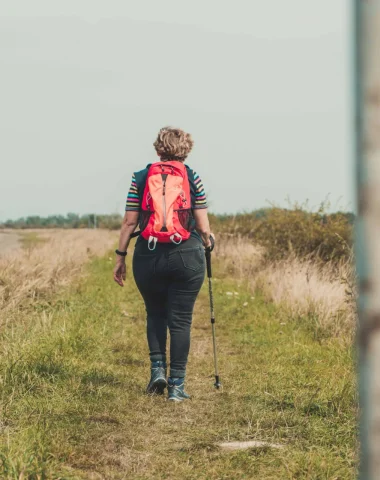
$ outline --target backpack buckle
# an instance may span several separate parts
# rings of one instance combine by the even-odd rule
[[[147,210],[150,210],[150,205],[149,203],[152,198],[150,192],[148,192],[146,198],[146,204]]]
[[[182,201],[182,205],[179,207],[182,208],[187,205],[187,199],[185,195],[185,192],[182,190],[179,195],[180,195],[181,201]]]

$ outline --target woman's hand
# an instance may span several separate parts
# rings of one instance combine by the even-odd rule
[[[212,250],[215,243],[215,235],[212,233],[211,233],[206,244],[204,244],[204,246],[207,250],[207,248],[212,248]]]
[[[193,214],[195,221],[195,228],[198,233],[201,237],[203,244],[205,248],[210,248],[212,244],[210,238],[211,232],[208,217],[207,208],[203,208],[201,209],[194,209]]]
[[[120,285],[122,287],[124,286],[123,279],[125,282],[126,278],[126,268],[125,257],[122,257],[118,256],[116,261],[116,265],[113,273],[114,281]]]

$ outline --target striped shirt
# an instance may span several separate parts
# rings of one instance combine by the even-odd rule
[[[130,188],[128,194],[126,202],[126,206],[125,210],[132,211],[140,211],[140,204],[138,188],[135,177],[134,173],[132,176],[132,180]]]
[[[135,175],[133,174],[130,188],[127,197],[125,211],[140,211],[140,204],[138,186],[136,180]],[[194,209],[198,209],[207,208],[207,200],[205,191],[202,180],[197,173],[193,171],[194,176],[195,192],[195,201],[193,207]]]
[[[195,196],[196,196],[194,208],[196,209],[207,208],[207,200],[205,191],[202,180],[201,179],[198,174],[194,171],[194,181],[196,189],[195,190]]]

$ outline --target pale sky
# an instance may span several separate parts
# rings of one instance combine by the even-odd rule
[[[333,208],[353,209],[351,98],[351,17],[349,0],[193,0],[189,2],[174,0],[147,0],[139,2],[126,0],[3,0],[0,9],[0,154],[1,164],[0,197],[0,220],[24,216],[75,213],[123,213],[132,172],[157,159],[152,144],[159,129],[167,125],[177,126],[192,133],[196,146],[187,161],[203,178],[213,212],[248,211],[275,203],[286,206],[286,198],[316,206],[329,195]]]

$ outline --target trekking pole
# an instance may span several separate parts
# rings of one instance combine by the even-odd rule
[[[213,342],[214,364],[215,370],[215,383],[214,385],[216,389],[220,389],[221,385],[219,377],[217,359],[216,341],[215,326],[215,320],[214,305],[212,285],[212,280],[211,257],[211,253],[214,245],[205,249],[206,260],[209,289],[210,304],[211,318],[212,334]]]

